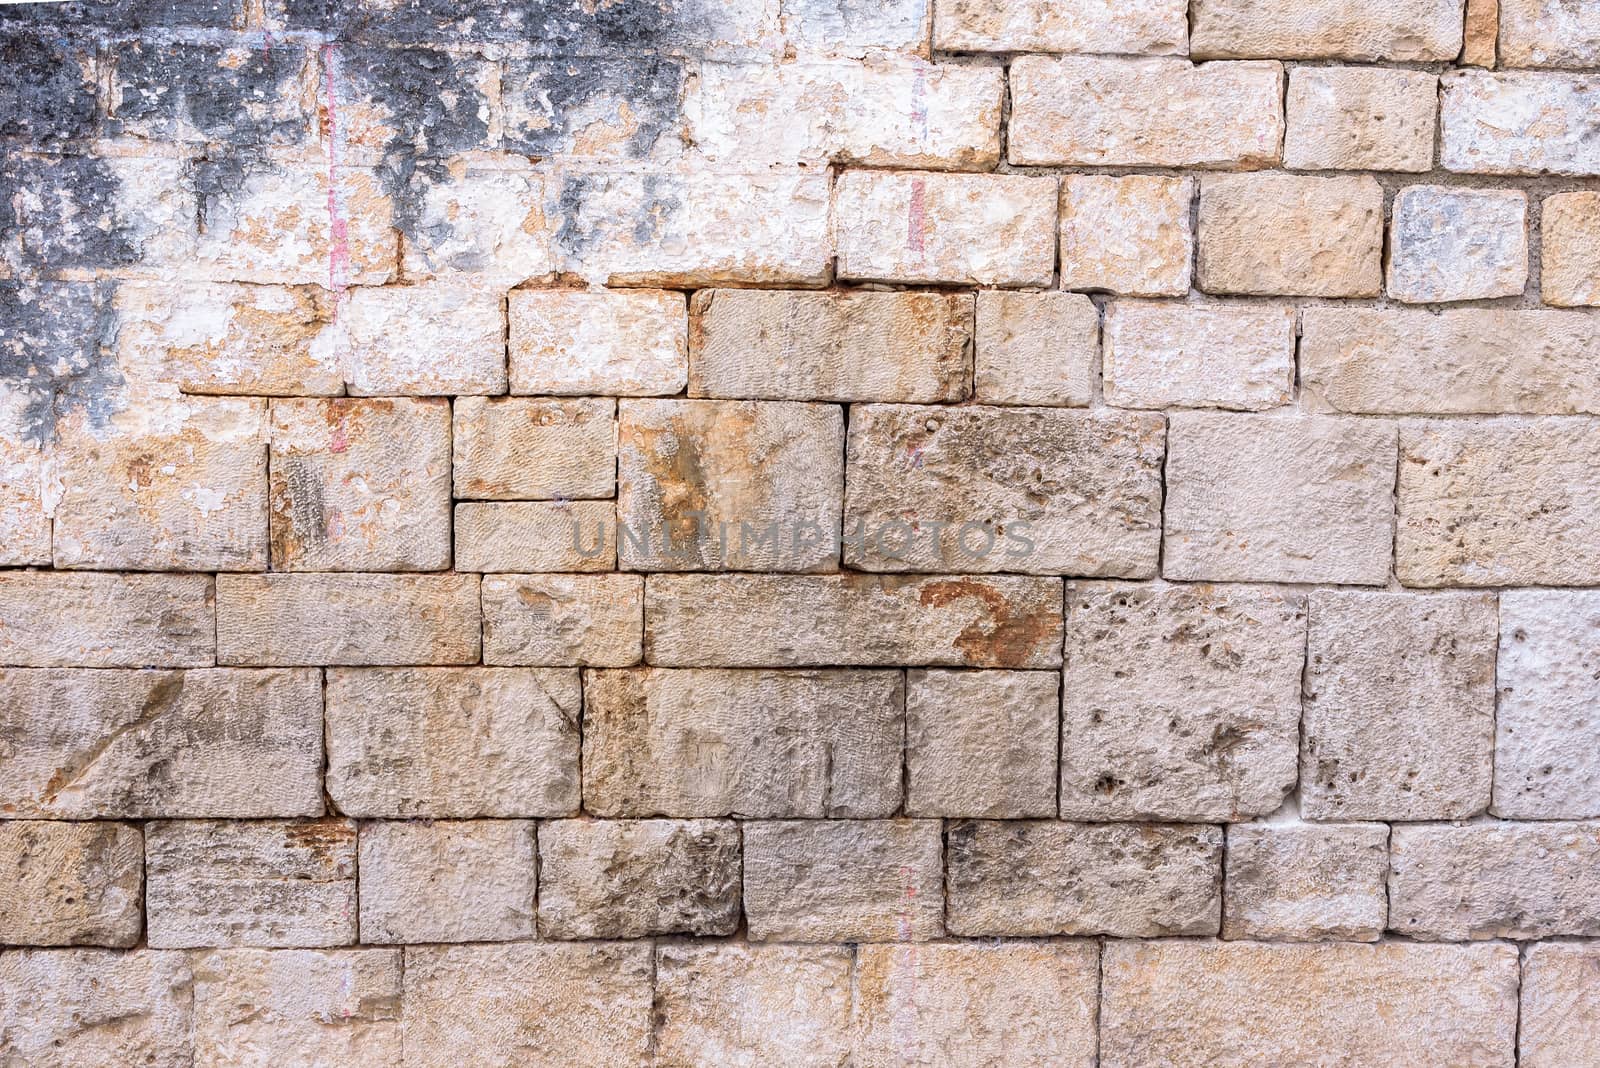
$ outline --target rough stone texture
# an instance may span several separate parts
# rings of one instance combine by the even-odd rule
[[[535,931],[536,852],[534,824],[530,821],[477,820],[411,823],[366,823],[360,828],[358,861],[361,940],[368,943],[484,942],[532,939]]]
[[[616,495],[616,401],[609,399],[458,398],[454,404],[453,449],[454,494],[459,498],[494,500],[607,498]]]
[[[769,667],[826,665],[885,666],[904,664],[963,667],[1047,668],[1060,666],[1060,579],[1013,576],[899,576],[846,574],[835,576],[651,575],[645,594],[646,654],[650,663],[664,666]]]
[[[204,575],[57,574],[22,571],[0,572],[0,664],[28,667],[204,667],[213,663],[217,646],[214,618],[215,595],[212,579]]]
[[[1126,584],[1074,583],[1068,593],[1062,711],[1060,810],[1062,818],[1104,820],[1151,819],[1220,822],[1274,812],[1295,784],[1306,607],[1302,596],[1259,587],[1221,586],[1138,586]]]
[[[506,343],[506,317],[501,296],[477,287],[434,283],[403,287],[351,288],[340,303],[337,321],[340,333],[336,341],[344,359],[350,395],[418,395],[489,394],[505,392],[507,384]]]
[[[1535,939],[1556,936],[1593,937],[1600,933],[1600,889],[1591,876],[1600,860],[1600,823],[1515,823],[1492,821],[1465,825],[1395,826],[1391,841],[1390,926],[1397,934],[1428,941],[1461,941],[1471,939]]]
[[[404,668],[396,669],[328,670],[326,683],[327,791],[341,812],[358,817],[541,817],[571,815],[579,805],[580,683],[576,671],[499,668]]]
[[[1524,963],[1519,1016],[1519,1064],[1525,1068],[1561,1068],[1600,1060],[1600,987],[1594,980],[1600,968],[1600,948],[1592,944],[1551,943],[1529,947]]]
[[[875,405],[853,407],[849,426],[844,523],[844,564],[867,570],[898,571],[1018,572],[1138,578],[1153,576],[1157,567],[1165,425],[1160,416],[1126,413],[976,407],[953,410],[927,407]]]
[[[590,671],[584,684],[584,805],[596,816],[748,817],[752,818],[889,817],[900,807],[904,692],[898,671],[812,671],[670,670]]]
[[[1418,310],[1316,307],[1302,311],[1301,371],[1306,399],[1316,407],[1361,414],[1464,414],[1487,413],[1547,414],[1600,413],[1600,388],[1594,373],[1596,344],[1600,342],[1600,323],[1586,315],[1542,310],[1463,308],[1434,312]]]
[[[214,669],[131,672],[55,669],[0,671],[0,735],[6,739],[0,764],[0,817],[30,819],[321,816],[322,698],[319,674],[315,671]]]
[[[1194,0],[1190,8],[1191,53],[1198,58],[1255,58],[1385,60],[1421,62],[1454,60],[1462,46],[1462,0],[1394,0],[1377,6],[1358,0]]]
[[[656,951],[656,1010],[659,1020],[653,1062],[661,1068],[694,1068],[701,1065],[749,1065],[780,1064],[797,1068],[826,1068],[850,1062],[851,1048],[852,955],[848,947],[832,947],[711,943],[702,945],[662,944]]]
[[[1464,819],[1483,812],[1489,803],[1495,712],[1496,602],[1492,595],[1367,592],[1318,592],[1311,597],[1307,656],[1301,787],[1303,812],[1313,819]]]
[[[1101,935],[1122,938],[1216,934],[1220,923],[1223,837],[1221,828],[1159,824],[1117,825],[1040,821],[954,822],[948,832],[947,922],[952,935],[985,937],[1002,936]]]
[[[1594,136],[1594,101],[1600,90],[1600,78],[1592,76],[1465,70],[1442,75],[1441,124],[1441,164],[1450,171],[1480,174],[1523,175],[1549,174],[1587,176],[1600,174],[1600,139]]]
[[[1528,274],[1527,195],[1520,190],[1477,190],[1435,186],[1412,186],[1399,190],[1393,203],[1386,288],[1392,298],[1408,303],[1437,303],[1521,295]]]
[[[600,290],[534,289],[509,293],[509,378],[513,394],[643,396],[678,393],[685,386],[687,370],[687,321],[684,295],[675,292],[642,290]]]
[[[1066,7],[1044,0],[934,0],[934,48],[946,51],[1065,52],[1148,54],[1183,54],[1187,45],[1186,5],[1180,0],[1095,0]]]
[[[1277,63],[1193,65],[1185,59],[1120,59],[1084,56],[1021,56],[1011,64],[1012,109],[1007,154],[1011,164],[1244,168],[1270,166],[1280,159],[1283,134],[1283,67]]]
[[[834,405],[774,402],[688,400],[626,400],[620,404],[616,469],[619,561],[623,569],[650,571],[706,570],[805,571],[836,569],[843,490],[845,429],[842,409]]]
[[[154,1068],[190,1068],[194,1061],[191,1037],[193,978],[186,953],[145,950],[128,952],[82,949],[7,951],[0,958],[0,1057],[14,1064],[42,1068],[126,1068],[129,1064]]]
[[[1499,57],[1505,67],[1593,68],[1600,65],[1600,11],[1590,5],[1558,0],[1500,0],[1499,25]]]
[[[35,821],[8,821],[0,824],[0,867],[14,874],[0,887],[0,944],[15,946],[90,945],[128,947],[137,943],[142,929],[143,841],[138,827],[115,823],[66,823]]]
[[[1585,818],[1600,816],[1600,768],[1593,759],[1600,745],[1600,591],[1523,591],[1502,592],[1500,603],[1493,813],[1511,819]]]
[[[1051,283],[1055,258],[1057,180],[1009,174],[954,174],[870,171],[847,171],[839,177],[833,199],[838,276],[845,280],[1002,286],[1045,286]]]
[[[1192,210],[1194,179],[1141,175],[1118,177],[1099,175],[1070,175],[1063,178],[1061,191],[1060,284],[1063,289],[1102,290],[1130,296],[1183,296],[1189,292],[1193,254]]]
[[[1209,1064],[1280,1068],[1310,1064],[1347,1065],[1403,1064],[1420,1068],[1503,1068],[1514,1061],[1518,960],[1514,946],[1330,945],[1296,945],[1187,941],[1107,944],[1103,967],[1100,1064],[1107,1068]]]
[[[455,569],[464,572],[609,572],[616,568],[617,538],[615,503],[608,501],[464,502],[455,505]]]
[[[1292,400],[1295,374],[1296,309],[1287,305],[1198,305],[1118,300],[1106,306],[1103,346],[1104,393],[1107,404],[1130,408],[1209,407],[1256,411],[1284,405]]]
[[[974,399],[981,404],[1086,407],[1093,396],[1093,370],[1099,334],[1099,312],[1085,295],[1058,292],[1018,293],[984,290],[978,294],[976,316],[976,347],[974,355]]]
[[[1302,66],[1291,71],[1287,101],[1287,130],[1284,151],[1285,166],[1299,170],[1362,170],[1424,172],[1433,168],[1439,78],[1432,73],[1378,68]]]
[[[887,292],[848,290],[821,293],[708,290],[696,294],[691,304],[689,395],[698,397],[794,400],[934,402],[964,400],[968,393],[972,359],[974,301],[971,295],[913,291]]]
[[[145,826],[148,925],[147,944],[160,949],[218,946],[244,946],[264,948],[323,947],[355,943],[357,934],[356,825],[344,819],[313,821],[226,822],[220,821],[151,822]]]
[[[1056,673],[979,671],[920,670],[908,673],[906,688],[906,815],[915,816],[990,818],[1052,817],[1056,811],[1056,759],[1061,678]]]
[[[483,629],[483,659],[485,664],[540,667],[569,666],[627,667],[639,662],[641,656],[644,586],[641,576],[622,574],[590,575],[510,575],[485,576],[482,591]]]
[[[11,567],[24,566],[48,566],[51,562],[52,523],[45,506],[45,460],[42,450],[31,444],[10,440],[5,432],[0,432],[0,565]],[[11,407],[14,398],[0,394],[0,413]]]
[[[1463,50],[1459,61],[1462,65],[1490,68],[1496,66],[1500,15],[1499,8],[1500,0],[1466,0]]]
[[[1546,419],[1528,422],[1426,423],[1402,430],[1395,568],[1401,583],[1411,586],[1576,585],[1593,584],[1600,573],[1600,505],[1593,489],[1598,476],[1593,460],[1600,448],[1600,429],[1587,420]]]
[[[1542,299],[1546,304],[1568,307],[1600,307],[1600,192],[1558,193],[1545,199],[1542,206],[1542,264],[1541,285]]]
[[[1371,176],[1325,178],[1277,174],[1206,177],[1200,187],[1197,286],[1208,293],[1329,297],[1377,297],[1382,288],[1383,190]]]
[[[910,1063],[972,1068],[1003,1064],[1017,1068],[1089,1068],[1095,1063],[1098,971],[1098,949],[1090,942],[1062,943],[988,943],[858,947],[855,1007],[855,1063],[863,1068],[886,1068]]]
[[[730,935],[737,929],[740,913],[741,849],[739,824],[721,820],[557,820],[540,824],[539,933],[552,939],[636,938],[667,934]]]
[[[750,941],[825,942],[924,941],[944,935],[944,908],[941,824],[936,820],[829,820],[825,821],[751,821],[744,823],[744,906]]]
[[[1395,429],[1373,422],[1317,417],[1272,417],[1203,413],[1174,413],[1169,420],[1164,556],[1165,577],[1184,580],[1229,581],[1328,582],[1379,585],[1388,578],[1394,522]]]
[[[1226,880],[1222,935],[1229,940],[1296,941],[1377,941],[1387,923],[1388,828],[1380,824],[1297,824],[1251,823],[1230,826],[1227,831]]]

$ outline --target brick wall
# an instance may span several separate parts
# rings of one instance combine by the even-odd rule
[[[0,8],[0,1065],[33,1066],[1261,1066],[1580,1067],[1599,1063],[1600,833],[1600,350],[1600,4],[1552,0],[76,0]]]

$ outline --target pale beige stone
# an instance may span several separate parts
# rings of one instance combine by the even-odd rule
[[[1227,829],[1226,872],[1222,935],[1229,940],[1296,941],[1377,941],[1387,923],[1388,828],[1381,824],[1268,823],[1236,824]]]
[[[455,505],[455,570],[465,572],[607,572],[615,570],[617,549],[616,506],[611,500],[594,501],[462,502]]]
[[[1105,1068],[1176,1068],[1181,1065],[1249,1065],[1253,1068],[1298,1068],[1305,1065],[1405,1065],[1409,1068],[1505,1068],[1514,1062],[1518,960],[1515,946],[1429,946],[1402,944],[1281,945],[1191,941],[1108,942],[1103,966],[1100,1064]]]
[[[684,388],[687,372],[687,321],[685,297],[678,292],[647,290],[518,289],[508,293],[510,388],[516,394],[641,396],[677,393]]]
[[[1291,71],[1287,101],[1287,129],[1284,153],[1285,166],[1299,170],[1361,170],[1423,172],[1433,168],[1438,88],[1438,75],[1419,71],[1363,67],[1324,67],[1300,66]]]
[[[534,938],[535,929],[536,852],[534,823],[530,821],[474,820],[468,821],[364,823],[359,831],[359,924],[363,943],[492,942]]]
[[[905,813],[910,816],[993,818],[1053,817],[1055,813],[1060,675],[1050,672],[916,670],[908,673],[906,695],[906,741],[907,785]]]
[[[1518,1064],[1523,1068],[1569,1068],[1574,1065],[1600,1062],[1600,946],[1592,943],[1548,943],[1529,946],[1524,964],[1520,999]]]
[[[656,951],[656,1010],[659,1016],[654,1063],[662,1068],[698,1068],[705,1065],[750,1066],[779,1065],[795,1068],[829,1068],[850,1062],[851,950],[847,947],[726,944],[662,944]]]
[[[844,479],[845,416],[837,405],[774,401],[626,400],[620,404],[616,469],[619,564],[623,569],[655,571],[705,570],[804,571],[836,569]]]
[[[239,665],[307,665],[467,664],[478,662],[480,646],[479,578],[475,575],[321,574],[219,576],[216,633],[219,663]]]
[[[290,1064],[307,1068],[387,1068],[401,1062],[401,951],[388,949],[338,950],[292,950],[230,949],[194,955],[195,1063],[261,1068]]]
[[[0,953],[0,1063],[37,1068],[193,1068],[194,1050],[191,1038],[193,979],[187,953],[146,950],[123,952],[84,950],[19,950]]]
[[[455,497],[487,500],[608,498],[615,495],[616,469],[616,400],[608,399],[463,398],[455,400],[452,442]]]
[[[415,222],[400,231],[400,258],[406,279],[440,278],[481,282],[493,288],[509,288],[534,279],[547,279],[559,269],[553,237],[560,223],[549,218],[549,198],[559,195],[553,178],[533,172],[533,163],[524,156],[458,159],[448,172],[407,190]],[[509,117],[515,121],[514,103]]]
[[[801,820],[744,822],[744,906],[750,941],[811,942],[924,941],[944,935],[944,909],[941,825],[939,820]]]
[[[1074,583],[1068,593],[1062,712],[1060,813],[1063,818],[1094,820],[1156,819],[1219,822],[1274,812],[1295,784],[1306,607],[1302,596],[1259,587]]]
[[[1064,6],[1045,0],[934,0],[934,47],[940,51],[1065,52],[1148,54],[1183,54],[1187,49],[1188,27],[1184,0],[1093,0]]]
[[[836,670],[815,671],[673,670],[589,671],[584,685],[583,788],[585,810],[599,816],[749,817],[753,818],[888,817],[900,806],[904,692],[900,672]]]
[[[1542,235],[1542,298],[1546,304],[1568,307],[1600,307],[1600,192],[1571,192],[1553,195],[1543,200],[1541,229]]]
[[[973,338],[974,301],[972,295],[913,291],[887,292],[836,290],[819,293],[708,289],[696,294],[692,302],[691,358],[688,391],[690,396],[792,400],[941,402],[963,400],[968,396]]]
[[[1172,579],[1211,581],[1327,582],[1379,585],[1388,579],[1393,529],[1396,430],[1376,422],[1305,416],[1285,417],[1186,412],[1169,417],[1163,574]]]
[[[506,316],[501,294],[481,286],[445,282],[398,286],[352,288],[343,294],[338,305],[336,343],[342,356],[349,393],[353,395],[443,395],[504,393],[507,387]]]
[[[1521,295],[1528,276],[1527,197],[1521,190],[1493,190],[1435,186],[1413,186],[1400,189],[1393,202],[1386,289],[1392,298],[1408,303],[1437,303]]]
[[[1529,421],[1430,422],[1402,429],[1395,570],[1402,584],[1416,586],[1589,585],[1600,582],[1600,476],[1593,459],[1600,454],[1600,426],[1590,420],[1546,419]]]
[[[1086,295],[1057,292],[1021,293],[987,290],[978,293],[977,310],[974,399],[981,404],[1083,407],[1091,403],[1093,370],[1099,339],[1099,311]]]
[[[1081,413],[1057,409],[963,408],[875,405],[853,407],[849,426],[845,508],[845,565],[861,569],[890,571],[1017,572],[1138,578],[1154,576],[1157,568],[1165,426],[1159,415],[1116,412]]]
[[[853,170],[840,175],[834,190],[834,223],[839,278],[859,281],[923,282],[1010,287],[1050,285],[1055,269],[1056,179],[1009,174],[957,174]]]
[[[1308,59],[1326,58],[1428,62],[1454,60],[1462,48],[1462,0],[1391,0],[1377,5],[1361,0],[1194,0],[1190,11],[1192,55],[1207,58],[1222,57]]]
[[[147,940],[152,949],[237,946],[269,948],[334,946],[355,943],[357,934],[356,825],[345,819],[308,821],[197,821],[153,822],[146,825]]]
[[[1220,828],[1182,825],[1094,824],[1047,821],[986,821],[952,823],[948,833],[947,923],[952,934],[970,937],[1080,935],[1107,935],[1120,938],[1216,934],[1220,922],[1223,836]]]
[[[1500,0],[1499,23],[1499,54],[1501,63],[1507,67],[1545,67],[1583,69],[1600,66],[1600,7],[1570,0]]]
[[[1562,936],[1589,937],[1600,935],[1600,885],[1592,876],[1600,862],[1600,823],[1520,823],[1489,821],[1463,825],[1396,825],[1391,838],[1390,927],[1398,934],[1426,941],[1455,941],[1503,938],[1525,940]]]
[[[1288,305],[1193,304],[1118,300],[1108,305],[1105,315],[1103,368],[1104,396],[1109,405],[1145,409],[1196,407],[1258,411],[1287,404],[1292,400],[1295,372],[1296,309]]]
[[[287,670],[250,671],[219,668],[182,671],[0,670],[0,735],[6,738],[5,760],[0,761],[0,816],[33,819],[311,816],[322,815],[322,693],[319,672]]]
[[[1089,1068],[1095,1063],[1098,962],[1097,946],[1089,942],[1029,943],[983,943],[926,945],[875,945],[858,947],[854,1012],[855,1064],[863,1068],[888,1068],[909,1063],[964,1068],[1004,1065],[1015,1068]]]
[[[658,935],[720,936],[734,934],[740,918],[741,847],[739,824],[726,820],[546,820],[539,827],[539,934],[550,939],[636,938]]]
[[[451,425],[450,404],[446,399],[380,399],[276,400],[272,401],[270,482],[272,566],[282,571],[439,570],[450,566]]]
[[[1281,174],[1206,177],[1201,183],[1197,283],[1206,293],[1335,297],[1377,297],[1382,287],[1384,193],[1372,176],[1316,177]]]
[[[91,945],[129,947],[138,941],[142,928],[143,839],[137,826],[117,823],[72,823],[25,820],[0,821],[0,869],[8,873],[0,888],[0,944],[15,946]]]
[[[644,585],[642,576],[627,574],[527,575],[509,574],[484,576],[482,591],[483,629],[483,663],[495,665],[550,667],[556,666],[628,667],[641,661]]]
[[[1499,29],[1499,0],[1466,0],[1463,50],[1459,61],[1461,65],[1490,68],[1496,66]]]
[[[0,431],[0,567],[47,566],[51,564],[52,520],[46,509],[47,469],[43,450],[30,442],[15,439],[9,427]],[[22,395],[0,390],[0,426],[6,426],[7,409],[26,402]]]
[[[1008,162],[1019,165],[1059,165],[1190,167],[1244,169],[1272,165],[1280,159],[1283,134],[1283,67],[1277,62],[1194,65],[1182,58],[1123,59],[1088,56],[1021,56],[1011,63],[1012,114],[1008,134]]]
[[[782,9],[782,19],[788,41],[801,50],[853,57],[878,51],[926,54],[930,34],[931,4],[924,0],[814,0]]]
[[[1600,89],[1600,77],[1536,72],[1449,71],[1442,76],[1441,126],[1441,163],[1446,170],[1479,174],[1524,175],[1551,174],[1581,176],[1600,175],[1600,138],[1595,137],[1594,100]]]
[[[44,572],[0,571],[0,664],[30,667],[78,666],[87,667],[203,667],[215,662],[214,582],[209,576],[170,574],[146,575],[102,573],[67,574]]]
[[[1189,293],[1193,254],[1192,210],[1194,179],[1144,175],[1070,175],[1063,177],[1061,193],[1060,284],[1063,289],[1100,290],[1131,296],[1180,296]]]
[[[405,952],[403,1035],[406,1063],[433,1066],[470,1065],[488,1068],[606,1068],[647,1063],[651,1046],[652,950],[648,942],[622,943],[519,943],[503,945],[409,947]]]

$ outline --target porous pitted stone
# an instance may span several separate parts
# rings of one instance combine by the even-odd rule
[[[536,851],[533,821],[473,820],[429,822],[370,822],[360,826],[358,860],[361,940],[366,943],[492,942],[534,938],[535,928]]]
[[[1287,100],[1287,130],[1284,151],[1285,166],[1298,170],[1362,170],[1424,172],[1432,169],[1439,80],[1433,73],[1380,68],[1300,66],[1291,72]]]
[[[1387,923],[1388,828],[1381,824],[1267,823],[1235,824],[1227,829],[1225,896],[1222,934],[1230,940],[1293,941],[1377,941]]]
[[[1060,284],[1062,289],[1099,290],[1130,296],[1185,296],[1190,290],[1193,255],[1192,210],[1194,179],[1144,175],[1118,177],[1101,175],[1069,175],[1063,178],[1061,191]]]
[[[910,816],[990,818],[1050,817],[1056,814],[1056,760],[1061,676],[1052,672],[917,670],[908,673],[906,695],[906,737],[907,787],[905,813]]]
[[[641,661],[644,585],[642,577],[628,574],[581,575],[503,575],[485,576],[482,591],[483,631],[484,664],[545,667],[568,666],[627,667]]]
[[[1289,403],[1293,395],[1295,358],[1296,311],[1291,305],[1215,305],[1117,300],[1106,307],[1103,367],[1105,399],[1109,405],[1134,408],[1209,407],[1259,411]]]
[[[516,394],[640,396],[677,393],[685,386],[687,371],[687,316],[684,296],[678,292],[643,290],[520,289],[508,294],[510,389]]]
[[[1083,407],[1091,403],[1093,370],[1099,333],[1099,311],[1085,295],[1059,292],[1021,293],[987,290],[978,293],[974,382],[974,399],[981,404]]]
[[[454,491],[457,498],[493,500],[607,498],[616,495],[616,400],[608,399],[461,398],[455,400],[452,438]]]
[[[11,946],[90,945],[128,947],[137,943],[142,929],[143,839],[137,826],[118,823],[71,823],[28,820],[0,821],[0,866],[9,876],[0,885],[0,944]]]
[[[1207,293],[1331,297],[1377,297],[1382,289],[1383,189],[1370,175],[1329,178],[1278,174],[1211,176],[1201,181],[1196,285]]]

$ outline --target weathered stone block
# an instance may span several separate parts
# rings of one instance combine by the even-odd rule
[[[90,281],[111,270],[168,277],[182,269],[193,275],[195,246],[194,221],[198,208],[196,187],[207,179],[207,168],[197,164],[192,168],[180,159],[149,156],[28,155],[0,153],[0,188],[6,189],[6,208],[0,211],[0,241],[11,246],[6,257],[25,272]]]
[[[445,283],[424,283],[419,285],[354,288],[346,291],[339,306],[335,344],[340,348],[350,395],[447,395],[504,393],[507,387],[506,320],[502,295],[480,287]]]
[[[1062,179],[1060,250],[1060,284],[1063,289],[1100,290],[1131,296],[1179,296],[1188,294],[1192,275],[1193,237],[1191,222],[1194,179],[1144,175],[1068,175]]]
[[[153,822],[146,825],[148,944],[153,948],[244,946],[267,948],[336,946],[357,941],[356,826],[350,820],[330,819],[313,821],[226,822],[222,821]]]
[[[744,905],[750,941],[849,942],[886,941],[924,941],[944,935],[944,907],[941,826],[938,820],[832,820],[824,821],[744,822]]]
[[[1108,305],[1105,314],[1103,372],[1106,403],[1131,408],[1210,407],[1256,411],[1287,404],[1292,400],[1295,372],[1296,310],[1288,305],[1185,304],[1118,300]]]
[[[1371,175],[1329,178],[1279,174],[1207,177],[1201,183],[1197,284],[1205,292],[1224,294],[1335,297],[1377,297],[1382,289],[1383,189]]]
[[[1600,76],[1465,70],[1442,75],[1441,126],[1441,164],[1449,171],[1484,174],[1533,175],[1545,173],[1580,176],[1600,175],[1600,139],[1594,138],[1594,100],[1600,92]]]
[[[1591,5],[1571,3],[1566,0],[1500,0],[1499,25],[1499,56],[1503,65],[1509,67],[1593,68],[1600,65],[1600,12]]]
[[[1459,60],[1460,65],[1492,68],[1496,65],[1500,18],[1499,0],[1466,0],[1465,13],[1465,39],[1461,56]]]
[[[670,670],[590,671],[584,686],[584,802],[587,812],[601,816],[745,817],[755,818],[888,817],[900,806],[904,692],[900,674],[893,671],[806,671]]]
[[[0,573],[0,664],[33,667],[75,666],[90,667],[202,667],[214,663],[216,647],[213,581],[210,576],[173,574],[143,575],[105,573],[66,574],[45,572],[12,571]]]
[[[1387,923],[1388,828],[1381,824],[1302,824],[1246,823],[1227,828],[1226,877],[1222,934],[1228,940],[1297,941],[1377,941]]]
[[[5,63],[0,78],[0,109],[6,116],[0,120],[0,137],[42,144],[93,136],[96,128],[96,86],[99,68],[93,48],[60,35],[30,32],[24,29],[9,27],[0,32],[0,55]]]
[[[455,569],[464,572],[608,572],[615,569],[617,548],[616,509],[613,501],[461,502],[455,506]]]
[[[534,938],[537,853],[532,821],[475,820],[411,823],[374,822],[362,825],[359,834],[359,888],[361,940],[370,943],[491,942]]]
[[[142,929],[143,839],[137,826],[117,823],[68,823],[22,820],[0,821],[0,868],[9,874],[0,889],[0,944],[11,946],[92,945],[130,947],[138,941]]]
[[[952,934],[966,936],[1107,935],[1120,938],[1215,934],[1220,924],[1223,834],[1221,828],[1177,825],[1114,825],[1040,821],[989,821],[952,823],[949,834],[947,923]]]
[[[508,294],[510,389],[517,394],[642,396],[680,393],[687,380],[688,352],[686,304],[683,294],[669,291],[623,290],[518,289]]]
[[[301,143],[311,131],[311,99],[305,88],[315,73],[308,71],[310,52],[292,45],[268,48],[186,43],[129,41],[112,46],[107,128],[110,134],[164,142],[186,142],[258,148]]]
[[[1600,306],[1600,192],[1573,192],[1557,194],[1544,199],[1542,209],[1542,299],[1546,304],[1569,307]]]
[[[8,429],[0,431],[0,564],[7,567],[50,566],[51,560],[52,523],[46,508],[46,468],[43,450],[30,442],[17,440]],[[21,399],[15,393],[10,397],[0,398],[0,411]],[[0,425],[4,425],[4,417],[0,415]]]
[[[1287,101],[1287,130],[1284,151],[1285,166],[1299,170],[1363,170],[1421,172],[1432,170],[1438,94],[1438,77],[1428,72],[1380,68],[1300,66],[1291,71]]]
[[[733,934],[739,923],[741,866],[740,824],[724,820],[557,820],[539,825],[539,931],[542,937],[559,939],[630,938],[675,934],[702,936]]]
[[[1093,370],[1099,338],[1099,311],[1085,295],[1059,292],[1020,293],[986,290],[978,293],[975,361],[975,400],[982,404],[1084,407],[1091,402]]]
[[[918,670],[908,673],[906,695],[907,816],[991,818],[1053,817],[1056,813],[1056,785],[1060,676],[1052,672]]]
[[[583,56],[580,63],[571,58],[507,56],[500,65],[499,102],[504,111],[499,140],[501,148],[528,157],[607,162],[673,158],[680,153],[686,132],[683,111],[687,64],[680,59],[649,53],[631,56]],[[568,8],[575,17],[568,25],[600,13]],[[536,40],[525,40],[519,45],[537,45]]]
[[[928,0],[813,0],[781,10],[788,41],[802,51],[815,51],[847,56],[870,55],[877,50],[925,55],[929,41],[932,3]]]
[[[1596,971],[1600,971],[1600,948],[1592,943],[1548,943],[1529,946],[1524,964],[1520,995],[1518,1064],[1524,1068],[1561,1068],[1600,1060],[1600,985],[1595,982]]]
[[[627,667],[641,661],[644,585],[642,576],[623,574],[587,575],[511,575],[485,576],[482,591],[484,663],[501,665]]]
[[[1222,822],[1274,812],[1295,784],[1306,607],[1302,596],[1259,587],[1074,583],[1068,593],[1062,712],[1060,815],[1075,819],[1160,819]]]
[[[357,817],[531,817],[571,815],[579,806],[580,684],[576,671],[471,668],[404,668],[369,670],[329,670],[326,683],[327,791],[342,812]]]
[[[552,275],[559,267],[554,235],[559,229],[548,216],[555,179],[533,171],[533,164],[523,156],[473,156],[448,168],[418,168],[400,191],[405,210],[398,222],[401,264],[406,278],[458,277],[462,281],[480,281],[493,288],[507,288]]]
[[[489,500],[607,498],[616,495],[616,400],[608,399],[461,398],[455,400],[453,440],[454,493],[457,497]]]
[[[156,1068],[189,1068],[193,1065],[191,972],[187,953],[142,950],[123,952],[86,950],[10,950],[0,956],[0,1057],[30,1068],[127,1068],[128,1064]]]
[[[1527,197],[1521,190],[1489,190],[1434,186],[1413,186],[1399,190],[1394,201],[1387,278],[1389,296],[1407,303],[1437,303],[1521,295],[1528,273]]]
[[[347,43],[323,52],[318,104],[323,109],[325,137],[335,137],[346,146],[379,150],[392,159],[403,156],[451,156],[474,149],[492,147],[495,140],[490,128],[491,101],[499,82],[499,68],[478,55],[447,52],[433,48],[396,48]]]
[[[1101,0],[1064,7],[1045,0],[935,0],[934,48],[944,51],[1061,52],[1148,54],[1183,54],[1187,49],[1188,29],[1183,0],[1135,0],[1121,3]]]
[[[1383,60],[1434,62],[1456,59],[1462,44],[1462,0],[1397,0],[1378,6],[1354,0],[1195,0],[1191,12],[1191,53],[1198,57]]]
[[[910,291],[833,290],[819,293],[708,289],[693,299],[689,391],[690,396],[792,400],[941,402],[963,400],[968,396],[975,304],[972,295]]]

